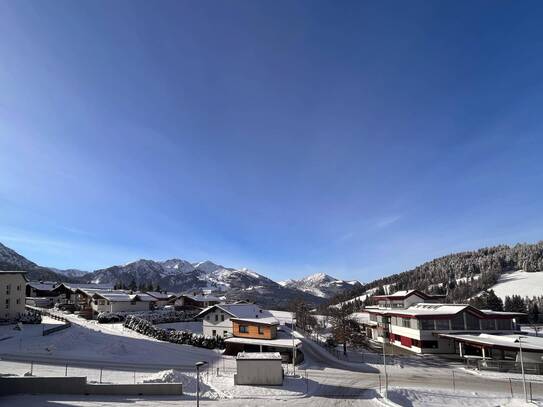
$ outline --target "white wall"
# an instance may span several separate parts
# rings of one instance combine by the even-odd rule
[[[230,319],[230,315],[219,309],[215,309],[214,311],[210,312],[204,317],[203,322],[203,332],[204,336],[213,336],[214,330],[216,336],[224,337],[233,335],[233,329],[232,322]],[[222,321],[222,316],[224,317],[224,321]]]
[[[0,273],[0,319],[17,319],[25,312],[25,298],[26,282],[22,274],[18,273]]]

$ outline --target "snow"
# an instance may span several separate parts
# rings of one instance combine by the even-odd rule
[[[282,358],[279,352],[241,352],[237,355],[236,359],[241,360],[282,360]]]
[[[176,370],[170,369],[153,374],[143,379],[143,383],[183,383],[183,393],[186,395],[195,395],[197,390],[197,375],[193,372],[183,372]],[[204,399],[216,399],[223,398],[219,391],[206,382],[205,375],[200,382],[200,397]]]
[[[269,310],[270,313],[279,321],[280,325],[285,325],[283,324],[288,323],[290,324],[294,316],[292,312],[275,310]]]
[[[388,396],[391,401],[402,406],[423,407],[440,407],[444,406],[451,407],[463,407],[467,406],[488,407],[502,406],[503,407],[511,407],[533,405],[525,403],[523,400],[507,398],[502,395],[498,396],[493,393],[477,392],[463,392],[459,391],[453,392],[412,388],[404,389],[393,388],[389,389]]]
[[[543,272],[532,272],[530,273],[519,270],[514,272],[502,274],[497,284],[495,284],[492,288],[497,296],[503,299],[507,296],[510,296],[514,294],[519,295],[523,297],[526,296],[530,297],[543,295]]]

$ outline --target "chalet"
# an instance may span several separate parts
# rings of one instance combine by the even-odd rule
[[[277,335],[277,327],[280,323],[269,311],[265,310],[254,304],[217,304],[207,308],[195,317],[203,320],[203,333],[207,336],[220,336],[225,337],[232,336],[265,339],[274,339]]]
[[[410,290],[389,295],[376,297],[379,305],[375,307],[368,307],[364,310],[369,314],[368,320],[362,323],[366,328],[366,333],[369,338],[382,342],[386,339],[393,345],[418,353],[456,353],[455,342],[441,334],[458,333],[475,333],[512,334],[516,328],[515,319],[523,314],[516,313],[481,310],[467,304],[445,304],[436,302],[440,297],[426,294],[416,290]]]
[[[26,297],[44,297],[53,298],[59,296],[59,289],[60,284],[56,282],[42,281],[30,281],[26,283]]]
[[[185,310],[190,309],[202,309],[221,303],[221,298],[210,295],[199,294],[193,293],[192,295],[188,294],[181,294],[177,299],[174,304],[176,308]]]
[[[155,304],[157,308],[162,308],[167,305],[172,305],[175,303],[176,299],[177,298],[175,294],[167,292],[158,292],[160,291],[153,292],[149,292],[149,291],[145,293],[155,299]]]
[[[0,320],[15,320],[19,318],[24,314],[25,308],[25,290],[26,282],[25,271],[0,271]]]
[[[236,355],[240,352],[279,352],[285,362],[292,360],[293,349],[301,349],[301,342],[285,332],[279,331],[279,321],[270,311],[265,310],[254,304],[240,303],[233,304],[217,304],[207,308],[195,317],[203,321],[203,333],[207,336],[220,336],[225,338],[226,347],[225,354]],[[303,355],[302,351],[297,351],[296,356],[297,363],[303,360]]]
[[[90,293],[92,301],[90,303],[93,318],[102,312],[133,312],[148,311],[154,308],[154,304],[157,300],[146,293],[135,293],[119,290],[113,290],[111,291],[98,291]]]

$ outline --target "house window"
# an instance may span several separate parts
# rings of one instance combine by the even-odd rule
[[[465,314],[466,318],[466,329],[469,330],[479,330],[480,328],[479,323],[479,319],[469,313],[467,313]]]
[[[239,328],[239,332],[242,333],[248,333],[248,326],[246,325],[240,325]]]
[[[410,328],[410,319],[408,318],[402,318],[402,326],[408,328]]]
[[[7,284],[6,287],[6,295],[10,295],[11,288],[11,284]]]
[[[509,319],[499,319],[497,320],[498,330],[511,330],[511,320]]]
[[[16,299],[16,304],[20,304],[20,299]]]
[[[493,319],[482,319],[481,321],[483,331],[484,330],[495,330],[495,320]]]
[[[448,330],[450,329],[449,324],[449,320],[447,319],[437,319],[436,322],[436,329],[439,330]]]
[[[434,320],[422,319],[421,321],[420,319],[421,325],[421,330],[433,330],[435,325],[434,324]]]
[[[215,336],[217,335],[216,330],[212,330],[212,336],[216,337]]]
[[[264,327],[259,325],[258,328],[258,334],[260,335],[264,335]]]
[[[16,288],[17,291],[20,291],[20,285],[17,285]]]
[[[225,318],[224,314],[221,314],[221,321],[224,321],[225,319]]]
[[[10,305],[10,300],[9,298],[5,300],[5,309],[9,309]]]
[[[454,330],[464,330],[464,322],[463,315],[461,314],[457,314],[451,321],[451,329]]]
[[[211,320],[210,319],[210,315],[207,315],[206,318],[207,321]]]
[[[131,301],[131,305],[136,305],[136,301]]]
[[[224,330],[226,331],[223,331],[223,337],[226,337],[228,335],[228,331]]]
[[[219,317],[216,313],[215,315],[215,322],[218,322],[218,317]]]

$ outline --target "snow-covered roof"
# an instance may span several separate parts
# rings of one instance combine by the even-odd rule
[[[82,290],[113,290],[113,285],[111,284],[106,284],[84,283],[86,284],[80,283],[62,283],[65,287],[71,290],[81,289]]]
[[[380,300],[384,299],[397,300],[404,299],[413,295],[417,295],[419,297],[423,299],[436,299],[443,298],[445,295],[435,295],[427,294],[421,291],[414,289],[410,290],[406,290],[398,291],[392,294],[375,296],[374,298]]]
[[[46,291],[50,291],[54,290],[57,286],[57,283],[53,282],[43,282],[29,281],[31,282],[27,282],[27,286],[29,286],[37,290]]]
[[[183,296],[190,298],[195,301],[200,302],[219,302],[222,300],[218,297],[209,295],[192,295],[184,294]]]
[[[159,300],[167,300],[172,298],[175,297],[175,294],[167,292],[160,292],[152,291],[148,291],[145,293]]]
[[[428,303],[417,303],[405,309],[401,309],[379,308],[375,309],[365,308],[370,312],[390,315],[409,316],[415,316],[413,317],[423,316],[454,315],[467,309],[469,309],[473,312],[484,316],[507,317],[515,318],[513,317],[524,315],[520,313],[508,312],[501,312],[485,310],[480,310],[472,306],[465,304],[450,304]]]
[[[229,314],[233,319],[241,321],[250,322],[273,325],[278,325],[279,323],[278,319],[274,317],[271,311],[265,310],[254,304],[217,304],[204,309],[201,313],[196,316],[196,318],[201,317],[216,308],[220,309]]]
[[[233,337],[225,339],[225,343],[232,343],[243,344],[268,346],[280,348],[290,348],[290,349],[294,346],[298,347],[303,343],[298,339],[293,339],[295,340],[285,338],[281,339],[257,339],[238,337]]]
[[[239,352],[236,357],[237,360],[282,360],[282,358],[279,352]]]
[[[116,290],[111,291],[97,291],[93,293],[93,296],[97,296],[107,300],[111,302],[123,302],[140,301],[149,302],[156,301],[156,299],[146,294],[142,293],[132,293],[124,291]]]
[[[518,340],[519,336],[522,336],[522,350],[543,351],[543,337],[528,336],[516,335],[498,335],[483,333],[480,334],[440,334],[440,336],[448,338],[455,339],[465,342],[504,348],[519,349],[519,345]]]

